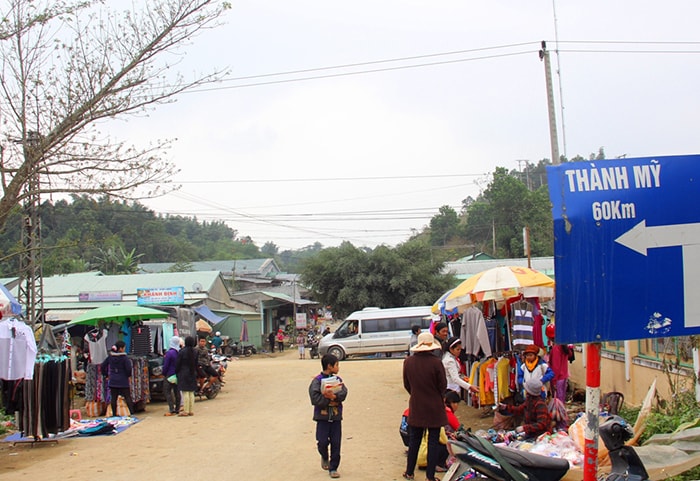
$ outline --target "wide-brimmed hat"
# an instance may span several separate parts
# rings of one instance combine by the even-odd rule
[[[539,355],[540,348],[537,346],[533,344],[529,344],[524,350],[524,354],[530,353],[534,353],[535,355]]]
[[[525,391],[529,394],[535,396],[539,396],[542,391],[542,383],[539,379],[535,378],[531,378],[525,382],[524,387]]]
[[[435,341],[434,337],[431,333],[427,332],[423,332],[417,336],[417,344],[411,348],[411,351],[414,352],[433,351],[431,350],[441,349],[441,345]]]

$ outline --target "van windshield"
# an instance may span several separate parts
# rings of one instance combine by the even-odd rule
[[[356,335],[358,332],[358,320],[347,320],[334,332],[334,338],[344,338]]]

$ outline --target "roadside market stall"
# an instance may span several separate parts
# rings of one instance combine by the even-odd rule
[[[162,353],[162,348],[174,334],[174,322],[162,322],[154,325],[151,321],[158,319],[163,320],[168,318],[169,314],[161,310],[137,306],[121,305],[111,305],[94,309],[79,316],[67,324],[68,328],[79,325],[93,327],[85,335],[84,340],[87,346],[88,361],[85,372],[85,389],[86,411],[92,417],[101,415],[105,407],[109,402],[109,392],[100,366],[108,356],[111,348],[117,340],[123,340],[126,344],[126,352],[132,363],[132,375],[130,379],[131,396],[135,405],[147,403],[150,399],[148,356],[155,353]]]
[[[0,385],[2,393],[3,407],[6,413],[15,415],[18,427],[24,436],[31,440],[40,440],[65,429],[69,423],[69,400],[70,364],[57,348],[51,330],[43,326],[41,343],[37,346],[34,330],[22,319],[22,307],[5,287],[0,283]]]

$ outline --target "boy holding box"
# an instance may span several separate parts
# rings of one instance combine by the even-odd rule
[[[347,395],[347,389],[343,383],[341,378],[337,376],[339,369],[339,362],[336,356],[327,353],[321,358],[322,372],[314,377],[309,387],[309,394],[311,403],[314,407],[313,420],[317,422],[316,433],[317,449],[322,458],[321,465],[323,470],[328,470],[331,478],[339,478],[340,476],[337,470],[339,466],[342,431],[341,425],[343,408],[342,403]]]

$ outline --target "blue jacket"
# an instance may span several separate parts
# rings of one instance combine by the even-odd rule
[[[132,365],[131,361],[124,352],[118,353],[112,352],[103,362],[101,366],[103,376],[108,376],[108,387],[121,388],[126,388],[130,387],[129,379],[132,374]]]
[[[176,374],[176,363],[178,355],[178,351],[173,348],[169,348],[165,355],[162,370],[163,375],[166,379],[172,375]]]

